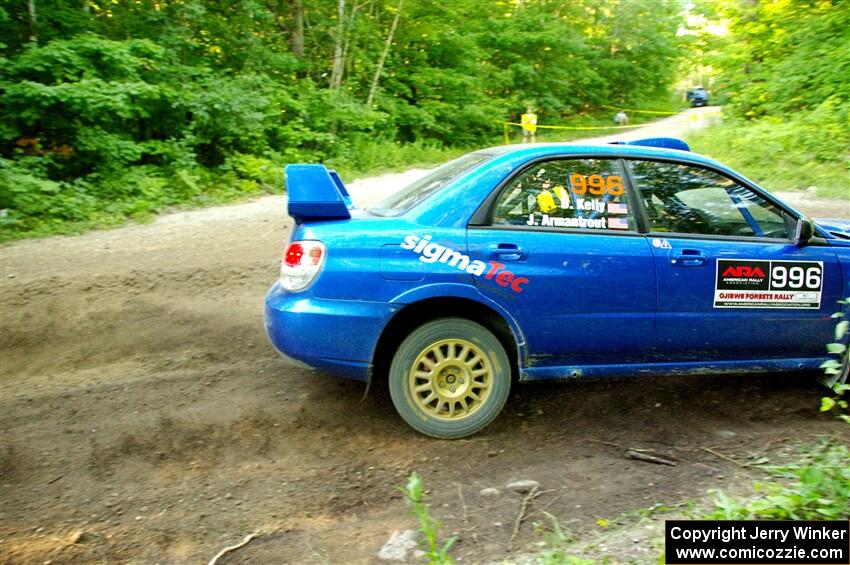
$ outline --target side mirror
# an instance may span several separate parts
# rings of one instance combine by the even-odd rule
[[[806,217],[801,217],[797,220],[794,239],[797,245],[804,245],[810,241],[814,234],[814,226],[812,220]]]

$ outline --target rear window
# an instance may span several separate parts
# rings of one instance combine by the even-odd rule
[[[372,214],[383,216],[398,216],[421,202],[460,176],[493,157],[485,154],[468,154],[442,165],[422,178],[414,182],[367,209]]]

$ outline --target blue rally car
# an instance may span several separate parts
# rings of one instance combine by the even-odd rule
[[[297,221],[283,256],[280,278],[265,297],[265,324],[270,341],[279,352],[296,363],[357,380],[387,379],[392,400],[402,418],[415,429],[434,438],[459,438],[479,431],[499,415],[513,382],[620,375],[725,372],[770,372],[815,369],[828,358],[824,344],[833,341],[835,320],[831,318],[850,283],[850,222],[843,220],[812,221],[739,174],[710,159],[690,152],[681,140],[661,138],[623,144],[539,144],[491,148],[471,153],[448,163],[368,209],[355,209],[339,176],[321,165],[289,165],[286,169],[289,214]],[[847,378],[846,354],[841,378]]]

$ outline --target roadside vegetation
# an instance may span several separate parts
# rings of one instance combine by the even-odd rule
[[[754,484],[757,495],[752,498],[742,498],[728,495],[720,491],[713,493],[710,509],[697,515],[697,519],[728,520],[841,520],[850,518],[850,449],[845,445],[826,440],[818,444],[800,447],[795,462],[776,466],[763,465],[759,467],[767,473],[767,478]]]
[[[285,190],[281,167],[288,162],[325,162],[348,178],[444,161],[469,149],[503,142],[503,121],[515,122],[530,105],[543,125],[610,126],[615,108],[676,110],[682,98],[673,88],[704,78],[713,102],[725,104],[725,122],[690,137],[693,148],[732,165],[773,190],[809,190],[818,197],[847,198],[850,90],[850,11],[845,0],[747,3],[736,0],[704,0],[687,7],[678,0],[633,3],[610,0],[555,2],[388,0],[320,0],[215,2],[211,0],[122,2],[35,0],[0,6],[0,91],[0,237],[5,240],[44,234],[73,232],[148,217],[168,207],[205,205]],[[540,141],[571,140],[591,132],[540,130]],[[632,125],[654,118],[652,114],[631,113]],[[729,34],[709,33],[706,23],[725,26]],[[511,141],[518,141],[518,128],[510,126]]]
[[[559,3],[468,0],[447,3],[428,0],[250,0],[223,3],[211,0],[162,0],[155,2],[32,0],[1,5],[0,22],[5,30],[0,45],[0,223],[3,239],[73,231],[147,217],[169,206],[220,203],[258,193],[283,191],[282,165],[291,162],[323,162],[338,169],[346,177],[442,161],[469,148],[502,142],[504,121],[515,121],[531,105],[544,123],[611,121],[615,111],[605,105],[643,107],[667,99],[680,52],[677,31],[683,22],[678,0],[647,3],[592,0]],[[641,26],[621,25],[626,21],[641,21]]]
[[[693,133],[687,138],[693,150],[718,160],[741,172],[771,191],[807,191],[812,197],[849,200],[850,196],[850,165],[847,154],[850,143],[847,108],[838,108],[833,101],[829,100],[814,110],[797,115],[748,120],[732,115],[721,123]]]
[[[850,200],[850,83],[847,79],[850,74],[850,12],[846,1],[803,0],[792,2],[740,2],[736,0],[713,0],[697,3],[695,10],[728,29],[728,36],[703,34],[691,39],[695,56],[691,63],[709,80],[712,102],[724,104],[724,123],[691,134],[689,140],[694,150],[711,156],[741,171],[773,191],[807,191],[816,197]]]
[[[850,401],[850,395],[847,394],[850,389],[850,382],[848,382],[848,365],[850,361],[850,322],[847,315],[847,306],[850,306],[850,296],[839,301],[839,305],[845,310],[833,313],[832,318],[837,320],[833,341],[826,345],[827,352],[833,356],[820,365],[824,372],[823,384],[829,387],[832,394],[821,398],[820,411],[825,412],[832,412],[845,423],[850,424]]]
[[[750,467],[753,473],[761,477],[753,483],[752,491],[732,494],[719,490],[709,492],[704,502],[685,501],[673,506],[656,505],[616,517],[597,521],[597,534],[575,534],[561,525],[557,517],[543,511],[544,519],[535,523],[535,530],[543,547],[539,552],[523,555],[506,562],[540,565],[590,565],[624,561],[621,555],[609,555],[602,547],[618,545],[618,537],[627,541],[630,563],[662,563],[664,550],[663,529],[666,519],[723,520],[845,520],[850,518],[850,449],[828,437],[815,444],[801,445],[781,456],[778,464],[763,463]],[[414,473],[407,484],[406,497],[412,513],[419,520],[422,543],[431,564],[453,563],[450,556],[451,539],[440,548],[437,544],[439,523],[430,514],[421,497],[423,486],[420,478]],[[639,539],[639,546],[634,545],[634,539]],[[635,554],[635,549],[648,550]]]

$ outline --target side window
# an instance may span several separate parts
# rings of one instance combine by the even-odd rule
[[[517,225],[594,230],[636,230],[629,199],[617,160],[609,159],[560,159],[535,164],[514,178],[499,196],[492,221],[493,225]]]
[[[709,170],[680,164],[649,161],[629,161],[632,177],[646,209],[649,231],[654,232],[669,232],[714,235],[785,238],[789,237],[790,223],[783,212],[749,189],[724,176]]]

